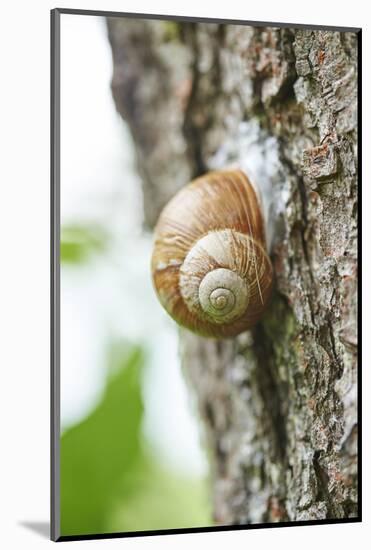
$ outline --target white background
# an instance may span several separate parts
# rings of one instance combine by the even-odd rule
[[[4,548],[38,549],[54,543],[25,525],[29,522],[47,523],[49,516],[49,156],[49,12],[57,4],[44,0],[31,1],[19,0],[1,8],[1,66],[0,108],[1,148],[0,241],[1,247],[0,298],[0,545]],[[81,0],[77,3],[59,1],[57,7],[66,7],[242,19],[351,26],[362,26],[364,30],[363,108],[364,152],[370,151],[370,60],[371,44],[366,2],[360,0],[329,2],[314,0],[307,2],[266,0],[261,2],[241,2],[234,0],[218,4],[210,1],[182,0],[176,3],[162,0],[146,1]],[[370,439],[369,435],[370,400],[366,395],[371,387],[368,338],[365,342],[363,367],[364,423],[363,448],[364,524],[308,527],[138,538],[68,543],[72,547],[112,547],[165,549],[212,546],[217,549],[231,544],[235,548],[255,547],[264,548],[306,549],[333,547],[337,550],[368,547],[371,539],[370,518]],[[363,258],[364,298],[364,326],[370,326],[370,291],[367,282],[371,280],[370,261],[366,254]],[[366,208],[370,203],[370,168],[364,168],[363,202],[365,214],[364,242],[368,242],[369,217]]]

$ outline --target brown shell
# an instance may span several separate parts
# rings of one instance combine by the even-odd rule
[[[161,304],[177,323],[201,335],[212,337],[227,337],[234,336],[254,325],[264,312],[271,293],[273,273],[271,263],[267,254],[261,208],[255,191],[245,174],[239,170],[215,171],[198,178],[179,191],[169,202],[162,211],[155,229],[155,241],[151,264],[154,286]],[[222,324],[213,322],[200,310],[195,312],[190,310],[182,295],[179,282],[181,267],[189,251],[205,235],[230,228],[236,235],[236,244],[233,248],[232,254],[235,259],[232,265],[208,256],[204,262],[208,269],[228,268],[247,278],[252,289],[247,309],[238,319]],[[241,234],[247,236],[246,246],[241,246]]]

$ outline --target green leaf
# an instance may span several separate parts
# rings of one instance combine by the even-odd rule
[[[92,224],[82,225],[84,224],[70,224],[62,227],[61,236],[61,261],[66,263],[75,264],[80,264],[85,262],[94,254],[100,253],[104,251],[106,247],[108,239],[108,235],[100,226]]]
[[[123,474],[129,475],[140,454],[140,427],[143,411],[140,389],[140,373],[144,357],[137,347],[128,355],[126,347],[122,349],[115,347],[111,355],[109,380],[102,400],[91,414],[87,418],[64,433],[61,439],[61,531],[63,535],[98,533],[105,531],[106,517]]]
[[[109,368],[107,386],[100,402],[87,418],[66,431],[61,439],[61,535],[84,535],[101,533],[212,526],[211,509],[211,500],[205,480],[181,474],[163,466],[156,455],[150,451],[143,438],[141,427],[143,412],[140,383],[144,360],[143,354],[140,349],[116,344],[111,349],[108,362]]]
[[[208,485],[204,479],[182,475],[170,469],[165,470],[157,461],[155,457],[149,457],[138,465],[130,480],[124,479],[122,485],[122,492],[127,495],[124,499],[117,500],[116,505],[108,519],[107,532],[120,532],[173,529],[203,527],[213,525],[211,507],[211,496],[208,489]]]

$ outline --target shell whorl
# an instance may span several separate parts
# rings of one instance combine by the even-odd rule
[[[152,262],[152,269],[154,284],[162,305],[178,323],[204,336],[223,337],[232,336],[252,326],[262,314],[268,301],[272,284],[272,267],[266,251],[262,216],[256,193],[243,172],[236,170],[229,172],[214,172],[199,178],[184,188],[170,201],[161,214],[155,233],[156,238]]]
[[[217,231],[212,231],[195,243],[187,255],[180,269],[179,285],[181,294],[190,311],[200,316],[205,316],[211,322],[216,324],[233,321],[241,316],[248,306],[250,293],[254,290],[254,273],[250,276],[254,261],[254,245],[247,236],[229,229]]]
[[[198,297],[200,305],[205,315],[209,318],[211,322],[218,323],[229,322],[241,316],[246,309],[249,301],[249,288],[245,280],[230,269],[220,268],[207,273],[201,281],[198,290]]]

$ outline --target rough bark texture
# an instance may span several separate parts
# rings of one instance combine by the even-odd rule
[[[356,332],[357,266],[357,160],[357,34],[239,26],[111,19],[108,28],[114,63],[112,89],[117,109],[129,124],[137,149],[138,167],[143,179],[146,223],[152,228],[163,205],[183,184],[206,171],[233,163],[260,167],[261,179],[271,179],[267,200],[270,206],[271,255],[275,271],[276,286],[271,306],[262,323],[233,340],[211,341],[182,330],[180,336],[184,372],[197,399],[212,457],[214,514],[217,524],[234,524],[353,517],[357,515],[357,336]]]

